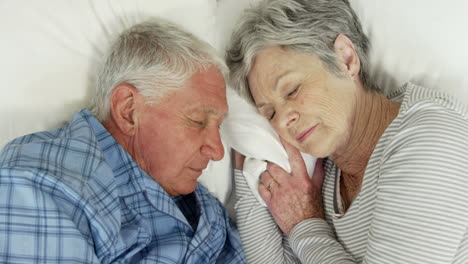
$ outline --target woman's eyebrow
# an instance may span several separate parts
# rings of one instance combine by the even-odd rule
[[[284,82],[284,79],[288,79],[285,77],[288,77],[293,72],[288,70],[279,75],[279,76],[275,81],[275,82],[272,88],[272,91],[276,91],[282,82]],[[259,103],[255,105],[257,108],[261,108],[268,104],[266,103]]]
[[[276,91],[285,78],[293,72],[291,71],[286,71],[279,75],[279,76],[276,80],[274,85],[272,89],[274,91]]]

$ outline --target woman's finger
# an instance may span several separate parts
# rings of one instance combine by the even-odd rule
[[[289,173],[279,166],[273,163],[269,162],[267,162],[267,170],[270,176],[279,183],[283,183],[284,181],[288,181],[291,175]]]
[[[270,182],[274,180],[274,179],[268,171],[267,169],[266,171],[262,172],[262,174],[260,176],[260,184],[265,185],[263,186],[268,186]]]
[[[258,188],[259,193],[261,198],[263,199],[268,207],[270,207],[271,196],[271,192],[262,184],[260,184]]]
[[[271,189],[275,184],[278,185],[280,185],[274,176],[272,176],[271,172],[267,171],[264,171],[261,175],[260,181],[260,185],[263,185],[269,191],[271,191]]]
[[[288,155],[289,162],[291,166],[291,170],[294,177],[295,173],[297,175],[308,175],[304,161],[301,155],[299,150],[287,142],[282,138],[280,137],[281,142],[283,145]]]

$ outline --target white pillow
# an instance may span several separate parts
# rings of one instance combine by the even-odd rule
[[[360,18],[365,31],[369,37],[372,45],[371,54],[371,67],[378,82],[388,93],[408,81],[433,89],[444,91],[455,95],[463,102],[468,103],[468,76],[466,72],[468,65],[468,36],[466,28],[468,24],[468,17],[465,13],[468,9],[468,2],[461,0],[442,1],[436,0],[394,0],[390,1],[378,0],[354,0],[350,3]]]

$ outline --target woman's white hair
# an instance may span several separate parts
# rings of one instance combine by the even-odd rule
[[[232,86],[246,99],[253,100],[248,86],[247,77],[256,56],[262,49],[272,46],[278,46],[301,53],[318,56],[331,73],[337,76],[344,76],[338,67],[334,44],[337,36],[344,33],[352,42],[360,59],[361,66],[360,73],[360,78],[365,88],[372,90],[379,91],[378,87],[369,76],[369,61],[368,57],[369,43],[368,39],[364,33],[358,18],[350,6],[348,0],[264,0],[244,12],[233,32],[230,44],[227,49],[226,59],[230,72],[229,79]]]
[[[96,94],[91,107],[91,111],[99,121],[107,120],[110,110],[110,99],[113,89],[120,84],[126,83],[135,87],[145,98],[145,103],[156,103],[169,93],[182,88],[188,79],[198,70],[205,70],[211,66],[218,68],[223,76],[227,76],[228,69],[224,61],[210,45],[173,23],[159,18],[153,18],[145,22],[133,26],[123,32],[112,45],[97,75]]]

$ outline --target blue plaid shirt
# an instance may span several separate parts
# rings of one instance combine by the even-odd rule
[[[86,109],[74,115],[73,121],[61,129],[37,133],[18,138],[6,145],[0,156],[0,263],[211,263],[246,263],[238,233],[230,221],[222,204],[199,184],[193,194],[172,198],[150,177],[144,172],[101,124]]]

